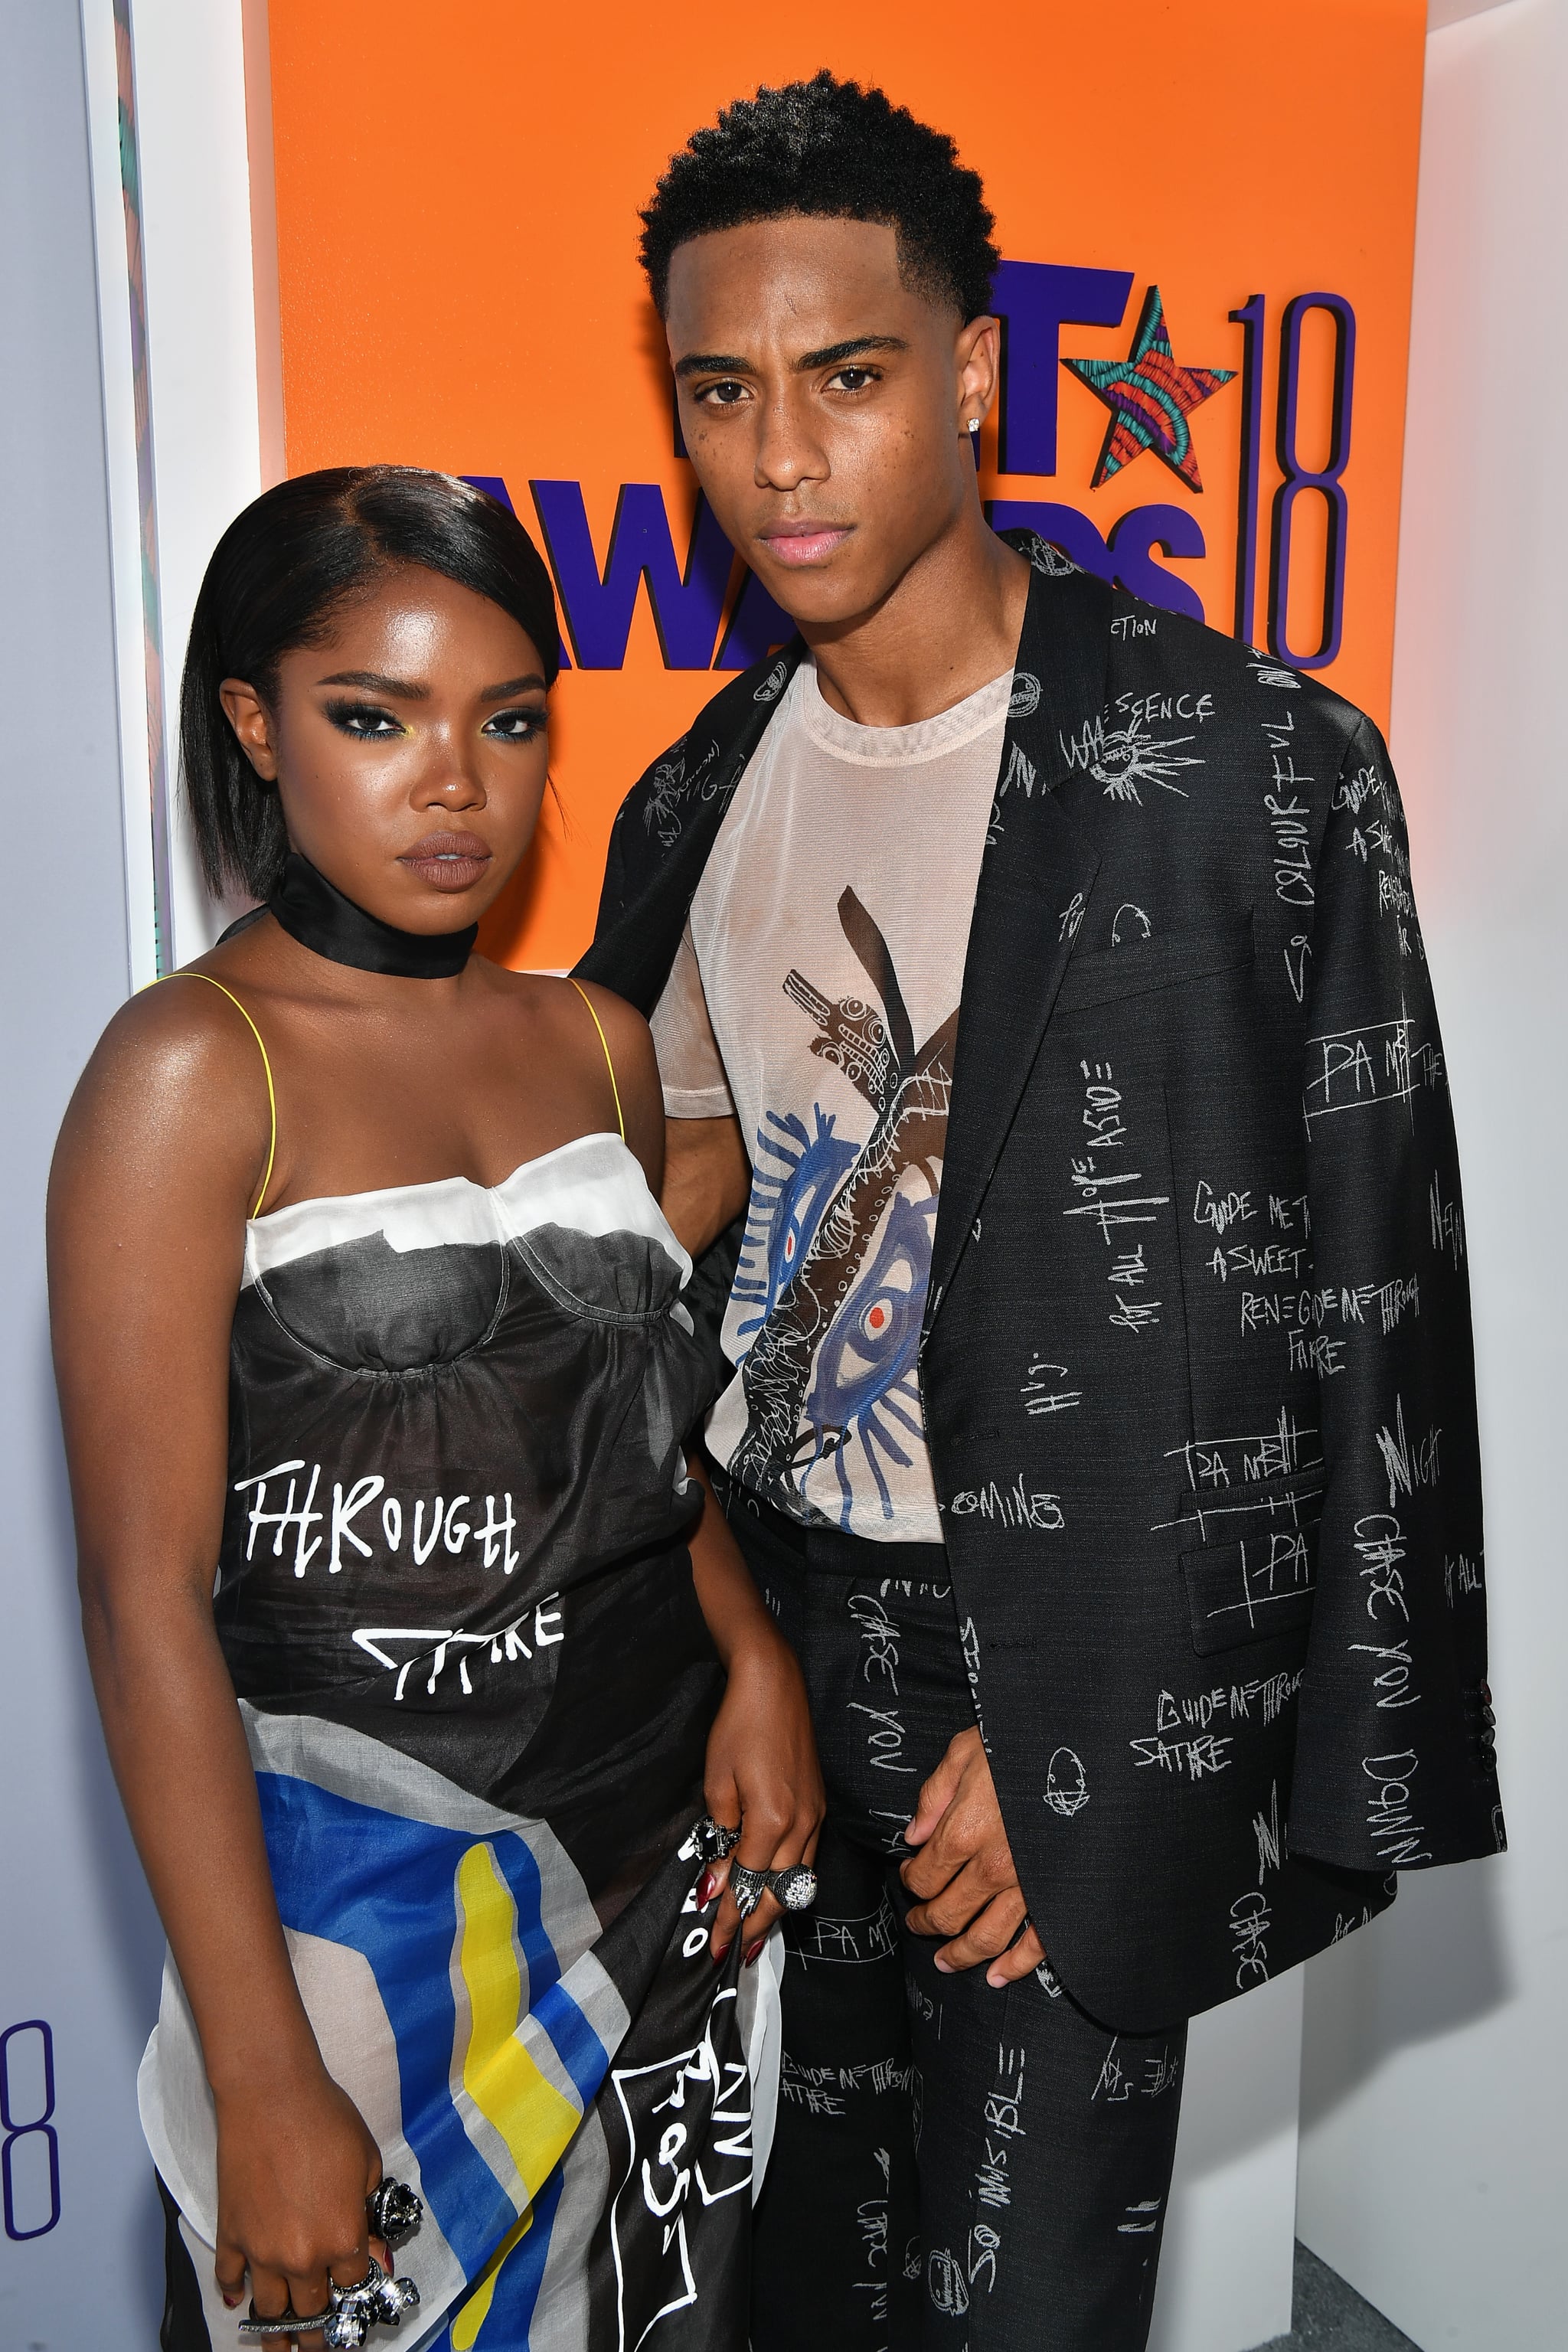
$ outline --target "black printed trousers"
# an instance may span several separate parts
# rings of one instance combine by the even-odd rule
[[[1002,1990],[986,1985],[984,1969],[942,1976],[932,1965],[937,1942],[908,1932],[898,1864],[920,1785],[974,1713],[942,1549],[804,1529],[731,1487],[727,1512],[761,1589],[803,1664],[828,1793],[815,1910],[786,1926],[783,2074],[776,2136],[755,2222],[752,2352],[1144,2352],[1175,2143],[1186,2028],[1151,2037],[1114,2036],[1089,2021],[1045,1969]]]

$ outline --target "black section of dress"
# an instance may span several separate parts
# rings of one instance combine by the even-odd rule
[[[396,1248],[384,1232],[359,1234],[259,1272],[241,1295],[233,1332],[231,1473],[216,1608],[219,1633],[239,1694],[268,1712],[311,1712],[372,1733],[491,1802],[550,1821],[593,1891],[668,1853],[699,1809],[705,1736],[722,1678],[693,1592],[684,1538],[698,1507],[679,1452],[707,1394],[708,1370],[679,1303],[680,1268],[660,1244],[634,1231],[586,1234],[552,1221],[519,1234]]]

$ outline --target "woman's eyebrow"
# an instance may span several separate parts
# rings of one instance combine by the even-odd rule
[[[431,688],[425,685],[398,679],[366,669],[334,673],[317,681],[320,686],[348,686],[391,698],[419,700],[430,698]],[[479,700],[502,701],[531,690],[547,691],[546,680],[539,673],[529,673],[480,690]]]
[[[429,698],[431,689],[424,685],[396,679],[374,671],[354,670],[331,674],[317,682],[322,686],[347,686],[390,698],[417,700]]]

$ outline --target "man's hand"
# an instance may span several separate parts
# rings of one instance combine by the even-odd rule
[[[907,1926],[916,1933],[948,1937],[933,1964],[945,1974],[987,1962],[986,1981],[999,1989],[1037,1969],[1047,1954],[1027,1913],[999,1809],[988,1759],[977,1727],[953,1738],[940,1766],[921,1789],[918,1808],[905,1832],[906,1843],[924,1849],[900,1867],[904,1886],[921,1899],[907,1915]]]

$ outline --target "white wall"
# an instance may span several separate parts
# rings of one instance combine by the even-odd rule
[[[264,76],[251,75],[255,101],[247,125],[246,68],[265,65],[265,0],[132,0],[132,14],[146,294],[168,775],[175,778],[178,687],[190,616],[206,562],[224,527],[281,468],[280,360],[276,341],[276,262],[270,205],[269,114]],[[182,805],[171,780],[174,961],[200,954],[227,921],[202,888]],[[112,39],[112,0],[81,0],[90,62]],[[260,159],[259,274],[254,268],[248,150],[255,139]],[[100,71],[92,83],[100,152],[113,169],[114,147],[103,139],[106,92]],[[136,524],[116,479],[115,534],[121,552]],[[100,189],[100,235],[116,235]],[[107,270],[102,289],[106,309],[120,297]],[[258,369],[258,310],[264,322],[263,364]],[[106,317],[106,343],[117,322]]]
[[[0,770],[8,852],[0,862],[0,1790],[4,1790],[4,1868],[0,1879],[0,2029],[41,2018],[53,2038],[60,2199],[58,2224],[19,2241],[0,2232],[0,2352],[124,2352],[153,2343],[160,2302],[157,2207],[132,2101],[133,2071],[156,1989],[161,1942],[105,1762],[78,1637],[69,1517],[47,1352],[42,1247],[43,1190],[54,1135],[80,1066],[128,987],[129,957],[92,220],[79,27],[73,9],[57,5],[0,8]],[[10,2149],[21,2228],[47,2221],[47,2141],[37,2133]],[[9,2119],[31,2122],[42,2113],[37,2034],[15,2042]]]
[[[1500,1769],[1513,1851],[1496,1862],[1407,1879],[1392,1915],[1308,1969],[1300,2234],[1427,2352],[1531,2352],[1567,2342],[1562,2255],[1568,2190],[1568,1714],[1563,1704],[1568,1608],[1560,1499],[1568,1391],[1564,1276],[1556,1234],[1562,1168],[1568,1163],[1568,1075],[1563,1041],[1568,962],[1558,861],[1568,850],[1568,742],[1562,687],[1568,622],[1568,445],[1558,419],[1568,365],[1568,0],[1513,0],[1434,34],[1428,45],[1392,741],[1410,809],[1415,879],[1443,1019],[1464,1166],[1480,1379]]]

